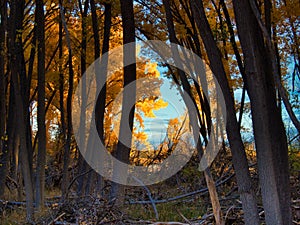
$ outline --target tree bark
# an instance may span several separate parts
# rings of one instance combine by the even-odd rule
[[[299,133],[300,133],[300,123],[295,114],[289,101],[287,93],[282,83],[281,84],[281,79],[279,71],[280,71],[280,65],[277,59],[274,45],[271,40],[270,22],[271,18],[267,19],[266,25],[265,26],[260,18],[260,14],[255,4],[251,0],[250,2],[251,8],[254,14],[258,24],[261,30],[262,34],[265,39],[266,43],[265,45],[268,56],[270,63],[270,71],[272,71],[275,85],[278,90],[279,94],[279,99],[283,98],[282,99],[282,100],[285,106],[289,116],[292,122]],[[265,5],[265,10],[267,14],[270,14],[271,9],[266,9],[268,7],[272,7],[270,2],[267,1],[267,5]]]
[[[80,59],[81,81],[81,87],[82,91],[81,100],[81,106],[80,119],[79,132],[82,132],[79,136],[79,141],[82,146],[85,146],[86,139],[86,135],[84,133],[86,125],[86,114],[87,94],[86,81],[85,76],[83,76],[86,70],[86,59],[87,37],[87,15],[89,3],[89,0],[85,0],[84,2],[84,6],[82,6],[82,0],[78,0],[79,7],[81,14],[81,47]],[[88,181],[86,176],[82,176],[79,178],[79,182],[77,194],[80,196],[80,195],[84,194],[84,188],[86,185]],[[85,160],[84,158],[80,158],[85,161],[83,161],[82,165],[79,170],[79,173],[83,173],[89,170],[89,166]]]
[[[46,154],[46,137],[45,114],[45,36],[45,32],[44,27],[45,23],[44,14],[44,5],[43,0],[36,0],[36,21],[37,25],[36,30],[38,54],[38,62],[37,66],[38,80],[38,104],[37,113],[38,131],[37,136],[38,134],[38,152],[37,161],[36,184],[36,207],[40,210],[44,205],[45,195],[44,197],[45,176]]]
[[[19,144],[15,147],[14,143],[19,141],[18,140],[18,135],[16,131],[16,126],[15,124],[17,119],[16,118],[16,114],[15,110],[16,106],[14,89],[12,83],[9,86],[9,98],[8,109],[7,124],[8,144],[8,148],[11,153],[10,153],[12,156],[12,160],[10,166],[10,171],[11,175],[14,180],[17,180],[17,177],[19,165]]]
[[[248,164],[240,132],[239,124],[238,124],[235,112],[234,100],[230,89],[224,67],[223,66],[221,54],[213,37],[212,31],[206,18],[202,0],[191,0],[192,4],[191,4],[196,22],[210,62],[210,66],[213,73],[216,77],[219,83],[223,93],[226,105],[227,119],[226,129],[232,153],[232,159],[235,171],[244,213],[245,224],[250,225],[258,225],[259,223],[256,200],[248,167]]]
[[[132,134],[129,134],[123,129],[129,125],[132,132],[133,126],[134,114],[135,110],[136,92],[136,86],[133,84],[131,92],[128,91],[123,94],[123,99],[121,120],[120,124],[119,139],[116,149],[115,156],[117,159],[125,163],[129,163],[129,157],[131,146]],[[134,43],[129,48],[124,46],[123,59],[125,65],[126,61],[135,62],[136,53],[135,40],[135,26],[133,6],[133,0],[120,0],[121,6],[122,21],[123,31],[123,44]],[[124,67],[124,78],[123,87],[136,80],[136,63],[132,63],[132,64]],[[110,195],[111,200],[116,198],[116,201],[122,204],[124,199],[124,187],[118,184],[113,182]],[[114,177],[118,177],[118,168],[114,168],[113,175]],[[119,140],[124,139],[123,143]],[[126,138],[124,137],[129,136]]]
[[[20,51],[20,47],[22,40],[20,35],[23,30],[17,30],[17,25],[22,23],[22,18],[23,12],[17,12],[24,10],[24,1],[12,0],[10,7],[10,30],[8,38],[9,38],[9,45],[11,52],[10,60],[11,76],[15,97],[15,102],[18,109],[16,109],[16,118],[18,127],[17,131],[20,138],[20,153],[22,172],[24,180],[26,197],[26,218],[27,222],[32,222],[34,213],[33,206],[33,194],[32,175],[30,169],[28,152],[26,138],[26,124],[24,108],[24,104],[21,91],[21,85],[19,81],[19,77],[22,72],[21,58],[22,58],[23,51]]]
[[[219,200],[214,181],[211,175],[209,167],[204,172],[205,178],[209,191],[215,219],[217,225],[221,225],[225,224],[223,218]],[[200,130],[197,119],[201,123],[200,114],[193,115],[192,112],[194,110],[188,110],[192,128],[194,135],[194,139],[197,144],[197,148],[199,156],[203,155],[203,150],[201,145],[200,134]],[[164,7],[165,7],[167,23],[168,30],[171,42],[178,44],[178,41],[176,37],[172,14],[169,0],[163,0]],[[178,72],[184,89],[189,95],[193,101],[196,108],[197,108],[194,98],[191,91],[191,87],[184,72],[178,69]],[[172,53],[174,57],[179,56],[179,53],[175,50],[172,49]],[[203,138],[206,139],[205,135],[204,133]],[[176,66],[179,67],[179,65]]]
[[[102,57],[100,62],[103,68],[99,68],[100,64],[96,63],[95,68],[97,83],[102,88],[98,97],[95,108],[95,112],[96,118],[95,117],[97,131],[100,139],[105,146],[104,133],[104,117],[105,113],[106,91],[107,67],[108,61],[108,57]],[[102,48],[102,56],[109,51],[109,42],[112,16],[111,11],[111,4],[105,3],[104,20],[104,34]],[[94,0],[90,0],[92,15],[93,29],[95,45],[94,44],[95,51],[94,55],[96,61],[100,56],[100,42],[98,26],[97,19],[96,9]],[[98,191],[102,190],[103,186],[103,180],[100,175],[96,175],[98,178]],[[100,69],[102,73],[100,75]],[[102,77],[99,76],[102,75]]]
[[[5,66],[6,62],[5,51],[6,40],[5,33],[7,30],[6,22],[7,24],[7,1],[0,1],[0,13],[1,17],[0,30],[0,155],[1,153],[0,160],[0,198],[2,198],[4,194],[5,188],[5,183],[7,171],[7,163],[9,155],[9,149],[7,148],[8,142],[8,137],[6,133],[6,91]]]
[[[67,132],[66,127],[64,99],[64,77],[62,63],[63,65],[63,28],[62,17],[60,13],[59,19],[60,17],[59,26],[59,97],[60,110],[61,120],[61,135],[63,147],[64,151],[67,146],[66,145],[66,134]],[[68,183],[68,178],[67,180],[66,175],[63,175],[62,184],[61,188],[63,200],[66,195]],[[62,5],[62,0],[60,0],[58,4]],[[65,12],[60,12],[63,13]]]
[[[248,87],[248,92],[251,102],[251,108],[257,154],[258,168],[259,175],[266,221],[267,225],[274,225],[291,224],[290,193],[288,157],[287,141],[285,131],[280,112],[276,103],[276,96],[272,71],[272,66],[266,49],[261,31],[258,29],[259,25],[251,8],[249,0],[234,0],[233,3],[239,36],[245,60],[245,68]]]
[[[68,90],[66,106],[67,115],[67,131],[65,144],[64,151],[63,161],[62,186],[62,190],[65,195],[62,196],[62,201],[65,201],[64,200],[67,195],[69,179],[69,172],[68,172],[70,157],[70,152],[72,133],[72,100],[73,90],[74,74],[72,60],[72,52],[70,35],[68,29],[65,17],[63,5],[63,1],[60,1],[59,4],[61,20],[63,26],[66,33],[66,38],[68,49],[68,57],[69,73],[69,77],[68,82],[69,86]]]

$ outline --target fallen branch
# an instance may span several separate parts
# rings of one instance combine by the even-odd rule
[[[0,198],[0,203],[7,206],[22,206],[26,207],[26,202],[24,201],[25,202],[9,201],[2,200]],[[45,205],[46,206],[54,207],[60,205],[60,203],[52,203],[46,202]],[[35,203],[33,203],[34,208],[35,207]]]
[[[61,218],[66,214],[64,213],[61,214],[48,224],[49,225],[53,225],[54,224]]]
[[[200,221],[198,222],[199,224],[200,225],[207,222],[207,219],[214,216],[214,215],[212,212],[211,214],[207,214],[202,216]]]
[[[165,203],[173,201],[184,198],[198,194],[203,194],[208,192],[208,188],[205,188],[198,190],[188,193],[184,194],[169,198],[165,199],[162,199],[150,201],[129,201],[129,204],[152,204],[152,202],[156,203]],[[216,182],[216,187],[217,187],[225,183],[233,177],[234,177],[235,174],[233,173],[228,177],[224,179],[224,180],[217,183]]]
[[[153,209],[155,213],[156,220],[159,220],[159,217],[157,209],[154,201],[152,197],[151,193],[149,189],[142,181],[137,178],[133,176],[133,179],[137,181],[140,185],[141,184],[146,191],[149,199],[152,205]]]
[[[12,201],[8,201],[0,200],[0,203],[4,204],[2,205],[15,206],[26,206],[26,202],[20,202]]]
[[[152,225],[189,225],[189,224],[177,222],[157,222],[155,223],[150,224]]]
[[[227,211],[225,217],[225,222],[227,220],[229,213],[229,212],[235,208],[235,205],[232,205]]]

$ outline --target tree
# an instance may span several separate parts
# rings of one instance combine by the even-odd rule
[[[45,198],[44,194],[45,178],[46,154],[46,137],[45,114],[45,37],[44,39],[45,32],[44,28],[45,24],[44,13],[44,5],[43,0],[36,0],[36,20],[37,26],[36,26],[38,54],[38,64],[37,68],[38,76],[38,110],[37,114],[38,126],[38,156],[37,160],[36,193],[36,207],[39,209],[43,207]]]
[[[69,151],[65,149],[70,147],[68,145],[67,147],[66,138],[67,129],[66,126],[65,110],[64,99],[64,83],[65,81],[63,71],[63,23],[62,14],[65,14],[62,10],[62,0],[59,0],[59,5],[61,6],[59,10],[61,11],[59,17],[59,98],[60,113],[61,119],[61,130],[63,149],[67,152]],[[69,182],[68,175],[68,170],[64,171],[63,176],[62,187],[61,185],[63,200],[64,200],[65,195],[66,197],[68,182]],[[68,162],[64,163],[68,165]],[[70,156],[65,156],[68,157]]]
[[[129,123],[129,127],[132,132],[134,117],[136,96],[135,83],[129,93],[128,91],[123,94],[123,99],[121,120],[120,124],[119,139],[116,149],[115,153],[115,157],[122,162],[129,163],[130,149],[132,139],[131,134],[126,133],[125,128]],[[133,0],[120,0],[121,6],[122,21],[123,33],[123,44],[125,45],[131,43],[130,47],[124,45],[124,49],[123,57],[124,65],[128,61],[130,62],[135,62],[136,53],[135,44],[135,26],[133,6]],[[123,87],[125,88],[127,85],[136,80],[136,64],[132,63],[132,64],[125,66],[123,71],[124,71]],[[116,200],[122,202],[122,195],[125,193],[120,188],[120,186],[116,183],[112,184],[111,194],[110,199],[118,198]],[[113,176],[117,177],[119,172],[118,168],[114,168]],[[125,143],[122,142],[125,140]]]
[[[207,188],[201,189],[209,193],[217,225],[224,223],[218,197],[222,192],[214,186],[237,183],[245,225],[259,224],[256,200],[257,187],[261,190],[266,224],[291,224],[289,175],[287,133],[283,124],[291,120],[293,133],[299,131],[299,95],[298,91],[299,77],[299,1],[289,0],[274,2],[270,0],[236,0],[232,1],[218,0],[140,0],[102,1],[88,0],[56,1],[0,0],[0,198],[6,200],[13,195],[17,203],[8,201],[7,205],[26,203],[27,222],[34,223],[34,211],[43,209],[46,189],[61,186],[62,202],[69,203],[68,195],[78,188],[78,195],[105,194],[109,183],[93,171],[80,154],[73,137],[72,124],[72,101],[74,88],[91,62],[99,58],[100,64],[94,64],[97,86],[103,86],[94,109],[86,107],[89,92],[88,81],[81,82],[83,92],[87,95],[77,101],[83,103],[76,113],[83,115],[78,121],[83,132],[87,118],[95,120],[98,134],[108,152],[121,161],[136,166],[154,166],[169,157],[176,147],[188,151],[196,141],[199,156],[193,155],[192,160],[176,177],[176,182],[187,191],[192,190],[203,184],[206,178]],[[196,165],[202,158],[202,143],[207,144],[216,125],[218,131],[223,129],[213,115],[219,108],[212,110],[216,103],[211,98],[205,99],[206,85],[209,93],[215,93],[210,84],[210,70],[206,66],[208,77],[204,82],[193,70],[192,60],[186,60],[189,74],[177,69],[181,62],[176,62],[175,67],[154,62],[156,54],[142,45],[137,62],[111,74],[101,73],[109,68],[109,58],[103,57],[111,48],[132,42],[134,47],[136,40],[154,39],[178,44],[198,54],[209,66],[219,82],[226,101],[227,122],[226,128],[231,154],[226,151],[228,143],[224,141],[221,157],[226,153],[226,160],[215,161],[202,177],[196,170]],[[156,117],[156,110],[166,107],[167,103],[161,98],[161,89],[164,79],[170,79],[172,84],[176,84],[179,94],[187,93],[193,102],[193,110],[188,110],[184,116],[169,120],[165,139],[161,138],[161,144],[157,144],[156,135],[148,135],[150,118]],[[147,85],[143,90],[148,94],[137,99],[139,87],[131,84],[138,78],[161,78],[155,84]],[[123,203],[125,194],[123,185],[112,183],[110,200],[116,199],[117,203]],[[258,158],[259,187],[253,186],[248,165]],[[241,138],[252,138],[253,133],[256,146],[255,156],[250,156]],[[136,49],[124,47],[125,53],[122,61],[135,61]],[[83,133],[80,142],[96,149],[94,139]],[[146,189],[152,204],[166,200],[151,199],[150,192],[161,184],[156,184]],[[123,96],[123,101],[116,96],[130,84],[133,88]],[[243,119],[252,115],[253,128]],[[223,181],[214,183],[215,176],[228,177]],[[115,166],[112,175],[117,178],[119,170]],[[151,60],[142,63],[144,56],[151,56]],[[176,57],[180,50],[172,49],[172,55]],[[168,185],[175,180],[170,179],[161,186]],[[121,171],[122,177],[126,179],[127,171]],[[235,173],[231,172],[231,159]],[[235,176],[237,182],[228,180]],[[185,183],[191,180],[198,184]],[[183,60],[188,59],[188,54],[184,55]],[[289,116],[285,117],[285,108]],[[204,193],[200,190],[192,193]]]
[[[11,30],[9,34],[9,47],[11,55],[10,59],[11,77],[12,81],[12,85],[14,89],[15,101],[17,107],[18,105],[18,110],[16,110],[16,116],[18,127],[17,131],[20,138],[20,154],[22,170],[22,173],[24,180],[26,196],[26,207],[27,221],[32,223],[33,219],[33,191],[32,176],[30,168],[29,157],[26,138],[26,121],[24,109],[24,101],[22,97],[21,86],[20,82],[22,75],[22,64],[21,64],[23,56],[22,45],[22,40],[20,34],[22,31],[22,25],[24,6],[24,1],[17,1],[15,0],[11,2],[10,24]]]
[[[80,63],[81,85],[82,93],[81,100],[80,125],[79,132],[83,132],[85,130],[86,124],[86,116],[87,92],[87,85],[86,80],[84,74],[86,70],[86,66],[87,32],[87,16],[89,4],[89,0],[85,0],[83,5],[82,6],[83,1],[79,0],[78,1],[78,2],[81,18],[81,31],[80,54]],[[79,180],[78,188],[77,193],[78,195],[82,195],[84,190],[83,188],[87,186],[86,184],[87,180],[85,176],[81,176]],[[84,173],[89,170],[89,166],[83,157],[80,154],[80,167],[79,171],[80,173]],[[80,140],[79,140],[82,146],[85,146],[86,138],[84,133],[81,133],[80,136]]]
[[[217,225],[225,224],[222,217],[222,213],[218,196],[214,182],[209,167],[204,172],[205,177],[206,181],[209,191],[215,218]],[[195,138],[195,143],[197,143],[197,148],[200,159],[203,151],[200,140],[199,135],[200,128],[198,126],[198,119],[201,124],[199,111],[198,115],[194,115],[191,110],[188,109],[191,124]],[[164,5],[166,13],[167,25],[170,37],[170,41],[174,43],[178,44],[176,36],[173,22],[173,18],[172,14],[169,0],[163,0]],[[184,72],[178,69],[179,76],[181,80],[184,89],[189,95],[193,100],[195,107],[197,108],[196,102],[194,97],[192,96],[191,87]],[[173,57],[178,57],[179,53],[173,49]],[[205,137],[205,135],[202,136]]]
[[[96,103],[95,109],[96,119],[95,117],[96,122],[97,130],[100,140],[105,144],[104,129],[105,110],[106,100],[106,91],[107,87],[106,82],[107,78],[107,74],[104,73],[107,71],[107,58],[101,58],[103,67],[105,67],[101,70],[105,72],[101,74],[104,77],[99,77],[99,74],[97,74],[97,82],[102,88],[100,92],[98,101]],[[112,7],[110,3],[105,3],[104,20],[104,34],[102,46],[102,56],[109,51],[110,35],[111,26],[112,12]],[[94,56],[96,61],[100,56],[100,42],[96,11],[95,6],[94,0],[91,0],[92,22],[93,22],[94,44],[95,51]],[[103,185],[103,182],[99,174],[99,189],[102,189]],[[95,71],[100,71],[99,65],[96,65]],[[101,86],[101,80],[104,83]],[[103,62],[104,59],[106,62]]]
[[[8,148],[4,146],[7,145],[6,125],[6,90],[5,67],[6,62],[5,57],[5,41],[6,43],[5,33],[7,29],[7,1],[1,1],[0,6],[1,10],[0,11],[1,20],[0,27],[0,155],[1,153],[0,160],[0,197],[2,197],[4,193],[5,187],[5,182],[7,171],[7,163],[9,154],[8,153]]]
[[[74,75],[72,59],[72,52],[70,34],[67,25],[64,11],[63,2],[62,0],[59,4],[60,14],[61,21],[65,31],[68,50],[68,61],[69,77],[68,82],[69,86],[68,89],[66,107],[67,115],[67,131],[66,138],[64,143],[63,168],[62,197],[63,201],[67,194],[67,190],[69,179],[69,170],[68,172],[70,157],[71,140],[72,136],[72,99],[73,93]]]
[[[233,163],[235,170],[240,194],[245,214],[245,224],[259,224],[257,208],[254,192],[249,172],[247,159],[246,157],[238,123],[236,117],[233,97],[229,86],[225,70],[223,64],[221,54],[215,42],[208,22],[204,10],[202,0],[197,1],[191,0],[191,7],[192,7],[196,22],[210,62],[210,66],[220,85],[225,99],[227,115],[227,122],[226,129],[233,157]]]
[[[280,224],[291,224],[290,193],[289,177],[288,154],[286,135],[280,111],[276,104],[276,98],[274,81],[268,49],[266,49],[265,43],[260,29],[258,29],[259,25],[251,8],[251,4],[255,4],[254,2],[243,0],[238,1],[234,0],[233,3],[239,36],[244,55],[245,65],[246,80],[248,88],[248,92],[251,102],[251,109],[254,131],[260,181],[262,196],[266,219],[266,223],[271,225]]]

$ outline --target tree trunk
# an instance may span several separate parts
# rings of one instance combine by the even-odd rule
[[[97,82],[97,86],[98,85],[102,87],[95,107],[95,111],[96,119],[95,117],[97,131],[100,139],[104,144],[104,116],[105,112],[106,92],[106,84],[107,74],[105,73],[107,69],[108,57],[102,57],[100,63],[103,67],[101,69],[102,73],[102,77],[99,77],[100,68],[98,63],[96,63],[95,68]],[[105,3],[104,22],[104,34],[102,48],[102,56],[109,51],[109,43],[111,24],[111,4]],[[92,16],[93,29],[95,45],[94,43],[94,57],[96,61],[100,56],[100,42],[97,18],[96,9],[94,0],[90,0]],[[96,190],[101,191],[103,187],[103,180],[100,174],[92,173],[96,177],[98,181],[98,186]]]
[[[23,12],[19,12],[24,10],[24,1],[11,0],[10,17],[10,27],[11,31],[9,34],[9,43],[11,51],[10,63],[12,83],[14,90],[16,106],[19,107],[15,110],[16,112],[16,118],[18,127],[17,131],[20,138],[20,152],[22,171],[23,176],[24,180],[26,197],[26,216],[28,222],[32,222],[34,210],[33,209],[33,194],[32,175],[30,169],[28,152],[26,140],[26,125],[24,108],[24,104],[21,91],[21,85],[19,81],[19,77],[22,72],[21,58],[22,58],[23,51],[20,51],[20,44],[22,47],[22,41],[20,33],[22,30],[17,29],[17,25],[22,23],[22,18]]]
[[[65,144],[64,151],[63,162],[62,183],[62,187],[63,193],[66,194],[62,196],[62,200],[63,202],[66,196],[67,198],[67,189],[69,181],[69,172],[68,172],[70,157],[70,152],[72,133],[72,100],[73,90],[74,74],[72,60],[72,56],[71,41],[70,36],[65,17],[63,5],[62,6],[63,1],[61,0],[59,3],[61,21],[63,26],[66,33],[66,38],[68,49],[68,54],[69,76],[68,83],[69,85],[67,97],[67,104],[66,108],[67,114],[67,131]]]
[[[84,132],[86,129],[85,130],[86,124],[86,112],[87,97],[86,80],[85,76],[83,76],[86,70],[86,62],[87,32],[87,13],[89,2],[89,0],[85,0],[84,5],[83,7],[82,4],[82,0],[78,0],[79,7],[81,14],[81,52],[80,57],[81,79],[81,83],[80,81],[82,91],[81,100],[81,106],[80,119],[79,132],[82,132],[79,136],[79,141],[81,146],[85,146],[86,138],[86,136]],[[84,190],[87,183],[87,177],[85,176],[80,176],[77,194],[80,196],[80,195],[84,194]],[[86,162],[84,158],[82,158],[84,161],[81,168],[79,170],[79,174],[85,173],[85,172],[89,170],[89,166]]]
[[[132,132],[133,126],[134,114],[135,110],[136,92],[136,86],[132,84],[132,89],[130,92],[128,91],[123,94],[123,99],[121,120],[120,124],[119,139],[115,153],[115,157],[119,160],[125,163],[129,163],[129,156],[131,148],[131,142],[132,138],[131,134],[126,133],[125,128],[129,126]],[[135,62],[136,53],[135,40],[135,26],[133,6],[133,0],[120,0],[121,4],[122,23],[123,29],[123,44],[134,43],[130,48],[124,47],[123,60],[125,65],[126,61]],[[136,64],[134,63],[124,67],[124,80],[123,87],[136,80]],[[117,198],[117,202],[123,203],[124,195],[124,187],[116,183],[113,183],[112,186],[110,198],[112,199]],[[113,172],[113,177],[118,177],[118,173],[120,173],[117,168],[114,167]],[[122,171],[126,173],[128,171]],[[129,135],[126,139],[125,137]]]
[[[61,135],[63,147],[64,151],[68,146],[66,146],[66,135],[67,131],[66,128],[65,115],[64,96],[64,81],[63,66],[62,68],[63,62],[63,28],[62,17],[60,14],[59,27],[59,94],[60,98],[59,99],[60,108],[61,122]],[[62,184],[61,189],[63,201],[66,195],[68,183],[68,178],[63,174]],[[58,4],[62,5],[62,0],[60,0]],[[63,13],[65,12],[60,12]]]
[[[4,194],[5,188],[5,183],[7,171],[7,163],[9,155],[7,151],[11,150],[7,148],[8,142],[8,137],[6,133],[6,93],[5,70],[6,56],[5,51],[6,39],[5,34],[7,27],[6,25],[7,21],[7,4],[6,0],[0,2],[0,13],[1,17],[0,30],[0,155],[1,153],[0,160],[0,198],[2,198]]]
[[[226,129],[232,153],[232,159],[236,175],[241,200],[243,205],[245,224],[250,225],[258,225],[259,223],[257,207],[255,196],[248,167],[248,164],[241,136],[240,131],[235,112],[234,101],[228,82],[224,67],[223,66],[221,54],[213,37],[212,31],[206,18],[202,0],[191,0],[192,4],[191,4],[196,22],[208,56],[210,62],[210,66],[219,83],[223,93],[226,105],[227,119]]]
[[[10,171],[11,175],[14,180],[17,180],[18,171],[19,163],[19,144],[16,148],[15,146],[15,142],[18,142],[19,139],[18,134],[16,131],[16,119],[17,121],[15,109],[16,108],[15,97],[14,88],[12,84],[9,87],[9,100],[8,109],[7,124],[8,144],[8,148],[10,152],[11,156],[11,160]]]
[[[37,66],[38,80],[38,104],[37,113],[38,131],[37,136],[38,134],[38,152],[37,161],[36,184],[36,207],[40,210],[44,205],[45,195],[44,197],[45,176],[46,154],[46,137],[45,114],[45,42],[44,38],[45,34],[44,25],[45,24],[44,19],[44,5],[43,0],[36,0],[36,24],[37,22],[36,32],[38,52],[38,62]]]
[[[214,181],[211,175],[209,167],[204,172],[205,178],[209,192],[215,219],[217,225],[221,225],[225,224],[223,218],[219,200]],[[197,148],[199,156],[203,155],[203,150],[201,144],[201,140],[199,140],[199,130],[198,119],[201,125],[199,111],[197,115],[193,115],[192,112],[194,110],[188,110],[192,128],[194,135],[194,139],[197,144]],[[170,41],[174,43],[178,44],[175,32],[172,13],[171,14],[171,9],[169,0],[163,0],[164,7],[165,7],[167,23],[168,30],[170,37]],[[178,69],[179,76],[182,82],[183,88],[189,95],[191,99],[193,99],[194,104],[197,109],[197,107],[191,91],[191,87],[188,81],[184,72]],[[173,50],[173,56],[179,57],[179,53]],[[206,138],[204,133],[203,137]],[[179,67],[179,65],[176,66]]]
[[[264,42],[263,37],[248,0],[234,0],[233,2],[239,36],[245,60],[245,66],[248,88],[248,92],[251,102],[251,108],[257,154],[258,168],[259,175],[266,221],[267,225],[274,225],[291,224],[290,193],[288,157],[287,141],[285,131],[280,112],[276,104],[276,95],[274,85],[274,78],[272,72],[272,68]]]

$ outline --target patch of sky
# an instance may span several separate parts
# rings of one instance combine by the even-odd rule
[[[158,145],[163,141],[166,136],[169,120],[174,118],[178,118],[184,115],[186,111],[186,107],[184,102],[175,84],[174,86],[172,82],[169,78],[162,77],[163,83],[160,88],[161,95],[160,98],[167,102],[168,106],[164,108],[159,109],[154,112],[156,116],[155,118],[150,118],[144,117],[144,122],[145,128],[144,130],[148,136],[148,140],[154,147]],[[162,76],[164,68],[160,67],[158,69]]]

